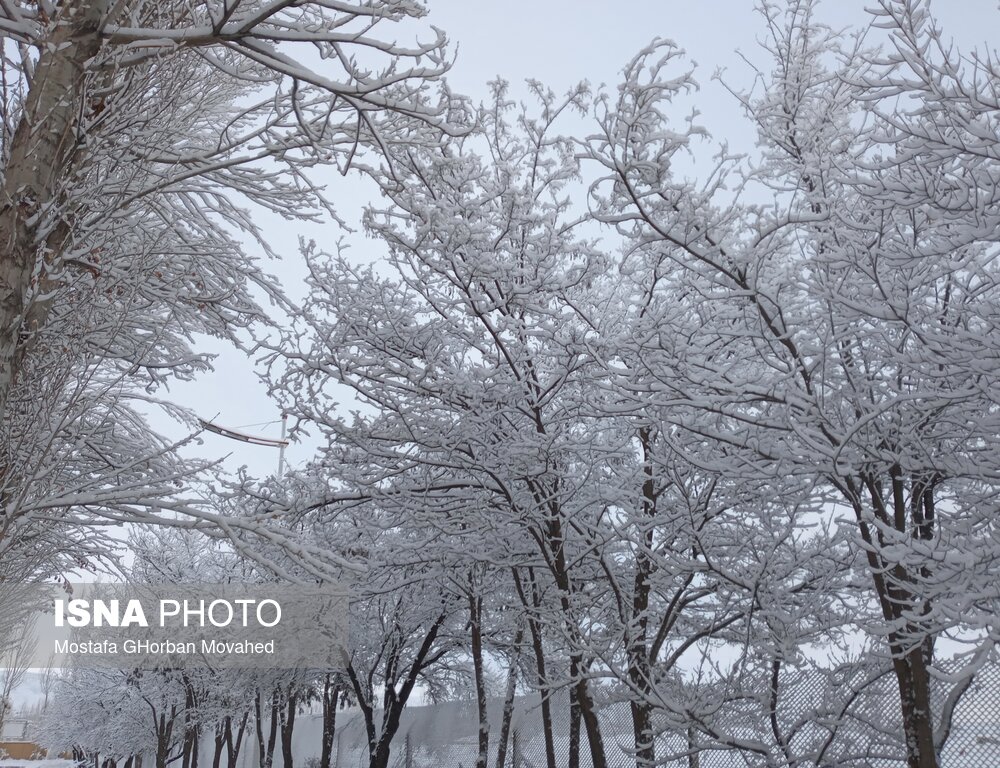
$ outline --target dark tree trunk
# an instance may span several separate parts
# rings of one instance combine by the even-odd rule
[[[421,672],[438,658],[431,653],[446,616],[442,613],[436,619],[425,635],[397,694],[394,685],[387,685],[384,689],[381,727],[377,730],[375,726],[375,708],[368,691],[361,681],[353,664],[347,663],[346,669],[363,715],[368,739],[369,768],[389,768],[391,743],[399,728],[401,716]],[[398,653],[388,655],[384,663],[389,667],[395,666],[399,660]]]
[[[633,699],[630,703],[632,717],[634,746],[636,753],[636,768],[650,768],[655,765],[655,752],[652,728],[652,713],[650,704],[646,701],[638,701]]]
[[[231,727],[231,719],[227,724],[227,768],[237,768],[238,761],[250,713],[248,708],[243,714],[235,737],[233,737]]]
[[[580,690],[574,684],[569,690],[569,722],[567,768],[579,768],[580,762],[580,735],[581,713],[578,696]],[[570,677],[575,678],[578,673],[578,661],[575,657],[571,660],[570,669]]]
[[[852,503],[861,536],[865,543],[869,570],[884,619],[890,626],[904,624],[903,628],[889,633],[888,642],[899,692],[905,752],[908,768],[939,768],[935,742],[929,671],[934,639],[930,631],[908,617],[914,615],[918,606],[925,615],[931,608],[916,595],[914,575],[904,564],[889,562],[882,555],[883,534],[864,519],[860,487],[866,489],[875,515],[883,526],[906,532],[908,522],[912,523],[911,536],[930,540],[934,534],[933,485],[917,482],[912,485],[910,505],[906,503],[903,473],[898,465],[890,469],[888,481],[891,489],[888,497],[884,491],[884,479],[871,474],[859,476],[860,488],[850,477],[840,485]],[[927,577],[928,573],[925,569],[921,575]]]
[[[341,690],[339,685],[332,674],[327,673],[324,679],[324,684],[322,704],[323,708],[322,712],[323,726],[321,741],[321,747],[320,768],[330,768],[332,757],[332,747],[336,731],[336,720]]]
[[[169,740],[164,738],[162,734],[158,734],[157,738],[155,754],[155,768],[166,768],[169,755]]]
[[[523,627],[519,626],[514,639],[507,680],[500,731],[497,746],[497,754],[495,768],[505,768],[506,754],[510,735],[516,691],[517,673],[520,656],[521,644],[523,640]]]
[[[280,716],[279,709],[279,695],[276,689],[272,694],[270,712],[270,720],[268,736],[266,742],[263,727],[263,715],[261,697],[261,693],[258,689],[255,698],[256,732],[257,739],[259,768],[271,768],[273,763],[273,753],[277,737],[278,720]]]
[[[558,768],[556,761],[553,724],[550,699],[551,693],[547,674],[544,647],[540,622],[537,618],[537,610],[540,606],[540,596],[530,567],[527,572],[531,592],[530,601],[523,587],[519,573],[515,568],[512,573],[519,598],[527,613],[529,630],[532,642],[532,648],[535,659],[537,685],[540,695],[540,707],[546,758],[546,768]]]
[[[473,659],[477,704],[478,726],[478,751],[476,763],[476,768],[487,768],[489,743],[489,728],[482,639],[482,598],[470,591],[469,600],[471,643],[471,651]]]
[[[930,706],[930,678],[922,649],[918,647],[902,658],[893,660],[900,694],[906,746],[908,768],[938,768],[938,761],[934,739],[934,725],[932,712]]]
[[[574,681],[570,691],[570,748],[568,768],[579,768],[579,722],[581,718],[586,729],[593,768],[608,768],[600,727],[587,682],[583,654],[578,651],[570,656],[570,678]],[[559,592],[559,601],[566,630],[577,647],[583,647],[575,612],[572,604],[573,584],[569,574],[563,542],[564,536],[562,524],[557,511],[553,511],[548,521],[547,537],[551,548],[550,569]]]
[[[217,723],[215,730],[212,768],[221,768],[221,761],[226,745],[227,737],[231,737],[231,719],[228,715],[221,722]]]
[[[289,687],[281,720],[281,741],[283,764],[283,768],[293,768],[292,738],[293,734],[296,716],[298,697],[291,687]]]
[[[194,713],[197,707],[197,698],[193,687],[185,676],[184,678],[185,694],[184,728],[182,752],[182,768],[198,768],[199,734],[199,727]]]
[[[190,764],[191,768],[198,768],[200,745],[200,726],[196,725],[193,729],[192,744],[192,754]]]
[[[166,768],[168,762],[173,730],[174,720],[176,716],[176,711],[173,707],[169,719],[163,712],[157,716],[154,715],[156,741],[155,750],[155,768]]]

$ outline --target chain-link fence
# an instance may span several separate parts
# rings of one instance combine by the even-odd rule
[[[661,720],[656,743],[657,759],[668,768],[739,768],[785,764],[779,744],[784,740],[791,754],[802,759],[799,765],[826,768],[903,768],[898,692],[893,673],[884,669],[840,674],[815,671],[786,682],[776,710],[779,742],[769,715],[766,693],[720,714],[712,723],[717,735],[713,741],[700,733],[671,731]],[[407,708],[391,750],[393,768],[472,768],[476,765],[478,722],[475,706],[470,701]],[[953,728],[941,758],[942,768],[1000,768],[1000,666],[992,665],[982,669],[956,709]],[[516,700],[505,768],[546,768],[546,747],[538,696]],[[635,766],[631,710],[627,702],[604,702],[599,713],[609,766],[620,768]],[[338,714],[332,765],[336,768],[368,768],[365,726],[359,712],[348,709]],[[551,697],[553,743],[558,766],[565,766],[569,747],[568,702],[564,692]],[[320,724],[318,716],[301,718],[296,727],[295,750],[297,764],[318,751]],[[496,743],[502,716],[502,701],[489,702],[490,744],[489,768],[496,766]],[[581,732],[580,768],[591,768],[586,736]],[[941,684],[935,706],[940,707],[945,686]]]

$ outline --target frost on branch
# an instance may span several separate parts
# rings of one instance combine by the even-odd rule
[[[386,152],[399,141],[436,143],[444,122],[448,94],[434,84],[447,67],[443,34],[432,28],[410,47],[386,41],[382,29],[425,14],[420,3],[136,2],[29,3],[13,1],[0,6],[3,53],[0,209],[0,396],[4,453],[0,461],[3,542],[31,541],[31,516],[44,509],[47,530],[56,522],[81,563],[98,551],[92,521],[156,520],[159,508],[198,515],[205,505],[195,494],[174,498],[197,471],[147,426],[142,412],[153,406],[190,420],[160,398],[165,383],[204,371],[211,362],[191,344],[198,333],[239,342],[245,328],[268,320],[259,300],[284,305],[280,287],[243,249],[246,239],[271,253],[254,215],[263,209],[292,220],[337,216],[311,170],[319,164],[335,164],[344,172],[372,152]]]

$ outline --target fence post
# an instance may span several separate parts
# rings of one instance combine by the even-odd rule
[[[522,758],[520,741],[519,728],[514,728],[512,734],[512,752],[513,768],[522,768]]]
[[[405,768],[413,768],[411,739],[410,732],[407,730],[404,743],[404,764]]]

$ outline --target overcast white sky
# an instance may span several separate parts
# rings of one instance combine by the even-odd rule
[[[675,0],[508,0],[501,2],[482,0],[428,0],[430,15],[426,22],[444,29],[457,49],[457,60],[449,78],[453,90],[481,99],[487,95],[486,83],[499,75],[515,85],[533,77],[561,93],[581,80],[613,87],[624,64],[654,37],[671,38],[699,65],[696,76],[703,87],[697,98],[702,123],[710,128],[716,139],[728,138],[733,148],[745,147],[753,138],[729,94],[711,76],[722,68],[727,81],[739,87],[750,83],[750,71],[736,51],[761,61],[757,40],[764,30],[751,0],[704,0],[700,4]],[[192,383],[173,387],[171,398],[197,410],[199,414],[231,427],[279,419],[279,410],[268,399],[249,361],[239,352],[215,344],[217,371]],[[981,45],[996,30],[997,0],[939,0],[931,7],[947,33],[962,46]],[[341,233],[335,228],[291,228],[286,222],[275,222],[272,239],[286,256],[284,262],[267,264],[268,271],[279,274],[291,295],[300,295],[303,270],[295,249],[298,234],[331,244]],[[212,459],[233,453],[226,465],[233,468],[246,464],[253,475],[273,473],[278,458],[275,449],[246,445],[208,434],[197,452]],[[869,18],[863,9],[879,0],[828,0],[820,5],[821,17],[836,27],[867,25]],[[333,177],[331,191],[347,223],[356,223],[365,199],[356,185]],[[378,244],[356,236],[354,247],[364,260],[378,258]],[[291,447],[287,455],[293,465],[307,461],[315,448],[310,443]],[[277,423],[244,430],[276,437],[281,429]]]
[[[697,77],[702,87],[697,99],[702,121],[717,139],[727,138],[733,148],[744,148],[754,135],[742,122],[733,99],[711,75],[723,68],[727,82],[739,87],[749,85],[750,73],[737,50],[752,60],[762,60],[756,40],[764,33],[752,0],[704,0],[700,3],[670,0],[428,0],[430,15],[424,22],[443,28],[459,51],[449,78],[453,90],[480,99],[489,95],[485,84],[499,75],[516,86],[528,78],[538,79],[560,93],[582,80],[613,87],[624,64],[655,37],[672,39],[698,64]],[[199,415],[232,427],[275,420],[270,426],[248,427],[243,431],[278,437],[280,412],[256,377],[253,366],[243,353],[221,344],[209,343],[202,350],[217,352],[216,371],[190,383],[175,384],[168,397],[197,411]],[[932,6],[947,35],[966,48],[996,37],[997,0],[936,0]],[[342,234],[336,226],[301,228],[276,219],[269,234],[278,251],[286,255],[281,262],[265,264],[266,270],[279,275],[290,295],[301,296],[302,265],[296,248],[299,234],[330,246]],[[251,473],[261,477],[276,470],[277,452],[208,434],[196,452],[209,459],[231,454],[226,466],[233,469],[245,464]],[[879,0],[825,0],[820,7],[822,18],[836,28],[868,24],[864,8]],[[357,185],[332,175],[331,192],[346,222],[356,224],[365,201]],[[308,461],[316,447],[314,442],[290,447],[287,457],[294,466]],[[353,246],[364,260],[378,258],[378,243],[355,236]],[[22,701],[36,698],[37,679],[26,682]],[[176,427],[157,422],[173,436],[182,435]]]

